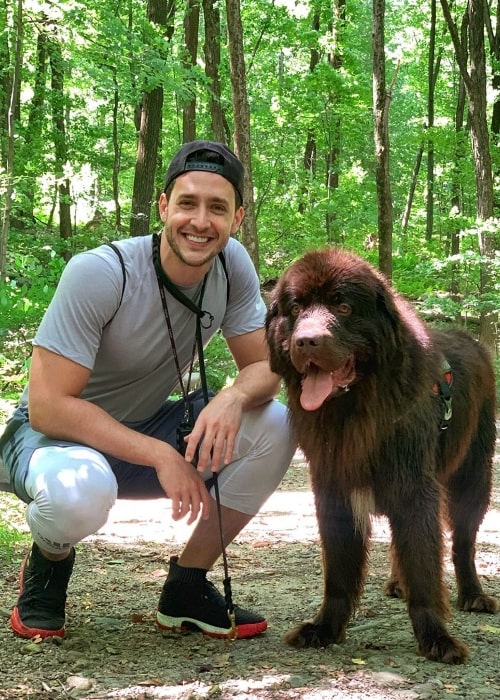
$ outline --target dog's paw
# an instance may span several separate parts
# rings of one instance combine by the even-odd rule
[[[499,601],[493,597],[483,593],[472,597],[463,597],[458,601],[459,609],[466,612],[474,612],[495,614],[499,609]]]
[[[322,625],[316,624],[312,622],[304,622],[288,632],[284,636],[284,641],[291,646],[298,648],[322,648],[327,646],[332,643],[339,643],[343,641],[343,637],[334,639],[329,629]]]
[[[406,600],[407,598],[406,594],[398,579],[391,577],[385,584],[383,590],[385,595],[389,597],[398,598],[402,600]]]
[[[448,636],[442,636],[427,645],[419,647],[419,654],[433,661],[454,665],[463,664],[469,656],[469,651],[466,645],[455,638]]]

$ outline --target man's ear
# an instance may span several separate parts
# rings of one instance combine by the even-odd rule
[[[239,229],[244,218],[245,213],[244,208],[241,206],[236,210],[231,229],[231,234],[235,234]]]
[[[167,214],[168,204],[168,200],[166,195],[163,191],[160,196],[158,203],[158,209],[160,216],[162,222],[165,223]]]

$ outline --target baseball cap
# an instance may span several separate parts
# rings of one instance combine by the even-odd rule
[[[233,185],[242,201],[243,193],[244,167],[242,163],[230,149],[222,143],[210,141],[196,140],[184,144],[173,158],[167,170],[165,181],[165,191],[179,175],[192,170],[211,172],[221,175]]]

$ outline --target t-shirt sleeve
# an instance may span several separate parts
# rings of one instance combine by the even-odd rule
[[[225,251],[230,288],[229,301],[221,328],[224,337],[229,338],[248,333],[263,327],[265,323],[266,307],[261,295],[259,280],[252,261],[246,249],[235,239],[231,239]]]
[[[123,273],[118,262],[111,257],[117,255],[109,248],[109,252],[99,253],[92,251],[78,254],[69,261],[63,272],[54,296],[45,313],[34,339],[33,344],[47,349],[71,360],[89,369],[93,368],[104,327],[114,315],[120,303],[123,281]]]

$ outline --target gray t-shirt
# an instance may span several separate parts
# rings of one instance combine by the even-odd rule
[[[65,357],[91,370],[90,381],[80,396],[98,405],[121,422],[141,421],[153,415],[179,382],[152,258],[152,236],[125,239],[117,243],[124,260],[126,271],[126,282],[122,302],[123,274],[117,253],[107,245],[77,255],[70,260],[62,275],[55,294],[42,320],[33,343]],[[264,327],[266,309],[260,291],[258,278],[248,253],[236,239],[230,238],[224,250],[230,288],[230,297],[227,303],[227,280],[220,258],[216,258],[208,274],[202,307],[214,316],[212,326],[202,330],[204,346],[219,328],[226,339]],[[182,373],[189,369],[195,338],[196,316],[165,290],[178,359]],[[193,300],[198,300],[202,284],[180,288]],[[20,403],[27,403],[28,386]]]

